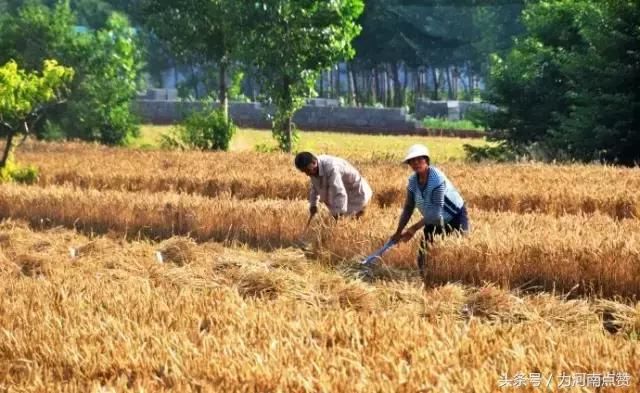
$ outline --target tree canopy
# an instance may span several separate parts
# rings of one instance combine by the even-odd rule
[[[573,159],[584,161],[596,160],[632,165],[640,160],[640,126],[639,122],[640,96],[638,88],[640,80],[640,31],[637,27],[640,19],[640,2],[636,0],[622,2],[615,0],[546,0],[528,5],[524,15],[526,34],[506,56],[494,58],[485,99],[500,106],[501,110],[487,118],[487,126],[493,131],[491,137],[507,144],[512,149],[524,154],[534,148],[546,158]]]
[[[42,72],[29,72],[19,68],[15,61],[9,61],[0,68],[0,136],[6,138],[3,154],[0,159],[0,168],[4,167],[12,147],[13,139],[18,133],[28,134],[34,124],[44,112],[46,105],[61,100],[67,92],[66,87],[75,74],[71,68],[59,65],[55,60],[45,60],[43,65]]]
[[[282,149],[290,152],[296,139],[291,122],[294,112],[302,106],[304,98],[314,95],[314,87],[320,71],[328,68],[339,61],[351,58],[355,53],[350,41],[361,31],[356,21],[363,9],[363,0],[267,0],[255,2],[250,14],[251,26],[245,58],[255,69],[261,86],[276,108],[276,112],[273,131]]]

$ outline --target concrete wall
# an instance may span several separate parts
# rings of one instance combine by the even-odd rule
[[[296,112],[293,121],[299,129],[319,131],[338,131],[358,133],[379,134],[442,136],[451,136],[477,138],[482,136],[473,130],[448,130],[426,129],[402,108],[364,108],[339,106],[337,100],[319,99],[311,99],[308,104]],[[159,124],[173,124],[183,119],[185,115],[195,110],[201,110],[205,104],[201,102],[182,102],[176,99],[173,89],[151,89],[134,101],[134,110],[144,123]],[[230,115],[236,125],[247,128],[270,129],[273,109],[258,103],[230,102],[229,107]],[[424,101],[416,107],[422,111],[422,116],[460,118],[469,108],[485,104],[470,103],[451,101],[453,105],[446,102],[434,102]],[[211,107],[217,107],[218,103],[213,103]]]
[[[494,111],[498,108],[490,104],[464,101],[434,101],[423,99],[419,99],[416,103],[416,111],[415,115],[416,119],[424,119],[425,117],[444,118],[451,120],[460,120],[465,118],[466,113],[470,110],[477,110]]]
[[[368,133],[414,133],[419,127],[418,123],[401,108],[366,108],[327,106],[306,105],[295,113],[293,120],[297,127],[304,130],[322,130],[348,131]],[[199,102],[162,101],[158,100],[139,99],[134,102],[134,110],[143,122],[155,124],[170,124],[180,120],[189,112],[202,109],[203,104]],[[265,108],[259,103],[250,103],[230,102],[229,107],[230,116],[237,125],[242,127],[271,128],[270,114],[274,111],[270,108]]]

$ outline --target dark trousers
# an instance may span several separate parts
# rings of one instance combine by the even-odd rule
[[[463,205],[459,213],[449,222],[443,225],[445,226],[430,224],[424,226],[424,235],[418,253],[417,263],[422,277],[425,277],[425,272],[427,252],[428,246],[433,243],[436,235],[447,235],[455,233],[465,234],[469,232],[470,226],[466,206]]]

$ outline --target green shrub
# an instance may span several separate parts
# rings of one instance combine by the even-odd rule
[[[8,159],[4,167],[0,169],[0,183],[10,182],[14,182],[26,184],[35,184],[38,180],[38,169],[34,166],[31,165],[27,166],[23,166],[16,163],[12,155]]]
[[[439,129],[458,129],[473,130],[484,131],[481,127],[475,125],[472,121],[468,120],[451,120],[438,118],[427,117],[423,119],[423,124],[426,128]]]
[[[288,114],[279,111],[272,116],[272,137],[276,140],[281,151],[292,151],[296,149],[300,138],[296,125],[291,120],[291,139],[289,142],[287,133],[288,123]]]
[[[253,149],[257,152],[262,153],[270,153],[279,152],[280,150],[278,146],[274,146],[264,143],[260,143],[262,144],[256,144]]]
[[[221,109],[206,109],[202,111],[193,112],[186,117],[182,122],[168,134],[162,135],[160,144],[163,148],[176,149],[223,150],[225,151],[229,149],[231,139],[236,132],[236,128],[230,120],[227,121]]]
[[[50,120],[46,120],[44,124],[42,133],[38,136],[43,140],[48,141],[60,141],[65,139],[66,135],[64,131],[60,125],[55,122],[51,122]]]
[[[515,161],[517,157],[515,153],[504,144],[500,144],[496,146],[475,146],[464,143],[463,147],[465,151],[467,160],[475,162],[488,161],[506,162],[507,161]]]

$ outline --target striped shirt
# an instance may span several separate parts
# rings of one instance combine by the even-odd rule
[[[409,177],[408,182],[407,193],[409,204],[419,209],[425,220],[425,224],[436,224],[447,223],[460,213],[460,211],[464,204],[464,200],[457,190],[441,170],[431,166],[428,171],[428,177],[426,186],[419,184],[418,174],[414,174]]]

